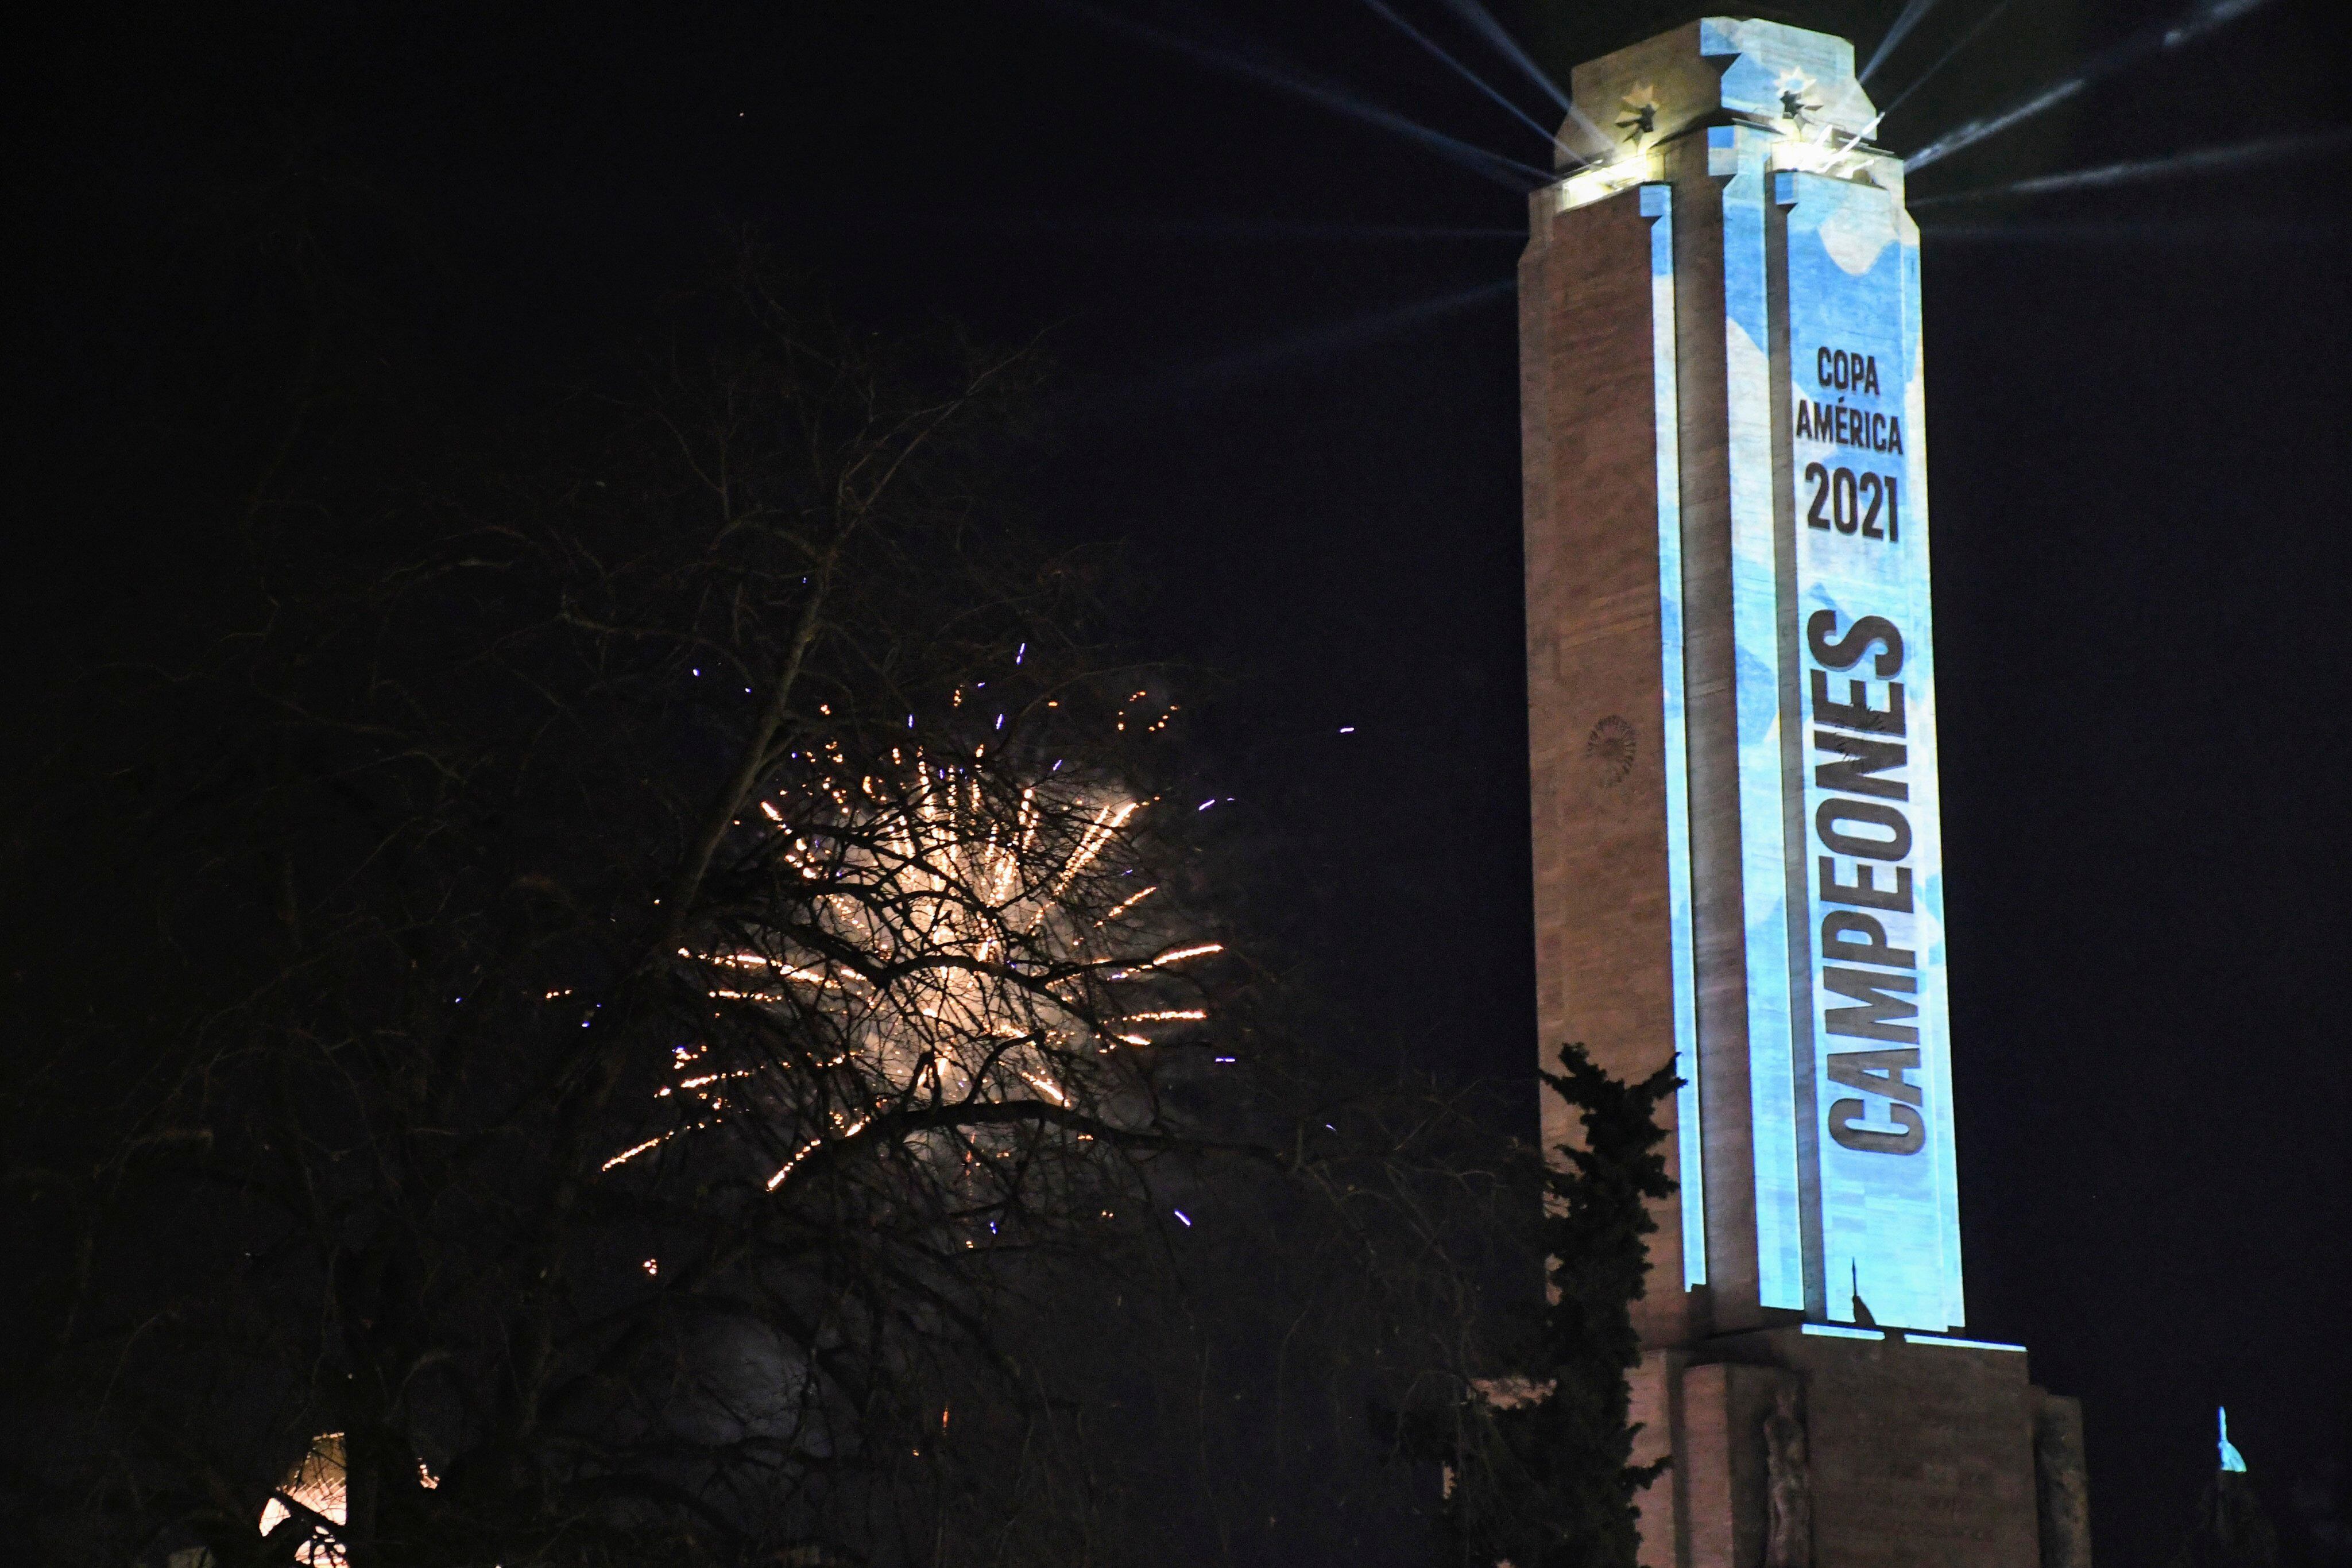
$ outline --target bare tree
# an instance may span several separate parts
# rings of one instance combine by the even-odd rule
[[[1437,1476],[1383,1410],[1465,1408],[1477,1375],[1533,1363],[1496,1338],[1498,1304],[1541,1294],[1538,1186],[1492,1098],[1334,1067],[1341,1012],[1269,956],[1224,953],[1220,869],[1167,784],[1177,696],[1165,674],[1120,667],[1089,642],[1118,573],[1025,542],[991,489],[1018,440],[1032,356],[872,338],[783,302],[751,262],[717,298],[684,308],[645,370],[504,423],[469,412],[436,426],[414,391],[358,395],[341,379],[375,361],[311,330],[232,520],[250,577],[189,617],[215,633],[193,651],[82,684],[74,739],[18,786],[9,871],[49,855],[14,912],[21,1047],[0,1061],[5,1180],[25,1234],[5,1320],[29,1353],[6,1368],[13,1460],[0,1511],[60,1562],[186,1563],[1076,1563],[1395,1559],[1436,1528]]]
[[[41,1502],[57,1549],[106,1561],[178,1542],[218,1562],[584,1563],[777,1549],[887,1555],[903,1550],[959,1387],[1018,1392],[997,1322],[1023,1278],[1092,1250],[1139,1213],[1152,1155],[1204,1142],[1165,1102],[1209,1009],[1195,976],[1221,949],[1188,907],[1182,841],[1155,831],[1149,753],[1173,710],[1160,684],[1105,668],[1071,638],[1087,611],[1084,572],[984,524],[977,489],[1008,429],[1024,356],[905,350],[787,309],[751,267],[719,310],[686,322],[648,387],[572,402],[553,428],[488,434],[475,475],[276,494],[256,507],[260,615],[194,667],[151,683],[124,831],[138,841],[122,957],[177,982],[162,1008],[57,1040],[11,1085],[20,1123],[51,1119],[11,1178],[73,1241],[53,1275],[41,1391],[58,1424]],[[314,1487],[329,1434],[341,1491]]]

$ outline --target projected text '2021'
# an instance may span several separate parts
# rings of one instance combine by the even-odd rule
[[[1804,482],[1812,487],[1806,522],[1811,528],[1893,542],[1900,539],[1900,482],[1897,476],[1862,472],[1841,466],[1832,470],[1820,462],[1808,464],[1803,474]]]

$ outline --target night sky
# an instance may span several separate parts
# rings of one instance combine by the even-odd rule
[[[1370,1051],[1453,1072],[1524,1075],[1534,1062],[1513,277],[1528,185],[1276,84],[1309,78],[1509,159],[1541,164],[1542,141],[1357,0],[1187,4],[1117,6],[1010,4],[86,8],[21,55],[12,163],[19,437],[27,448],[8,614],[20,680],[105,657],[174,595],[201,592],[218,536],[172,506],[99,505],[126,386],[236,346],[199,329],[206,212],[231,192],[312,163],[345,181],[443,280],[416,325],[460,382],[572,355],[694,270],[730,225],[754,225],[853,317],[885,330],[944,319],[1001,342],[1039,336],[1056,372],[1025,494],[1055,537],[1127,544],[1155,585],[1126,629],[1139,648],[1217,672],[1198,768],[1262,838],[1285,936],[1349,999]],[[2351,1494],[2352,853],[2347,853],[2352,441],[2342,7],[2279,0],[1918,176],[1911,193],[1923,224],[1955,1068],[1970,1333],[2030,1344],[2038,1383],[2084,1398],[2101,1561],[2158,1562],[2213,1462],[2212,1408],[2222,1402],[2274,1517],[2331,1484],[2339,1519]],[[2056,83],[2176,6],[2033,0],[1995,21],[1884,127],[1898,151]],[[2021,178],[2274,137],[2304,138],[2272,161],[2065,195],[1952,199]],[[1678,9],[1527,5],[1500,14],[1556,70],[1689,18]],[[1871,82],[1883,105],[1987,16],[1988,0],[1941,0]],[[1397,0],[1404,13],[1539,121],[1556,111],[1437,0]],[[1875,42],[1895,4],[1775,13]]]

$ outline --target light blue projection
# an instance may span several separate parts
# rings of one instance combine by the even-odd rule
[[[1752,1184],[1759,1306],[1801,1312],[1820,1333],[1875,1336],[1862,1322],[1932,1334],[1964,1323],[1950,1076],[1920,343],[1918,233],[1902,205],[1903,162],[1869,143],[1878,121],[1844,39],[1760,20],[1710,16],[1577,68],[1569,139],[1587,165],[1551,188],[1559,211],[1639,187],[1650,220],[1670,932],[1686,1286],[1707,1281],[1707,1146],[1745,1142],[1746,1171],[1717,1153],[1716,1203],[1741,1179]],[[1686,549],[1683,459],[1699,454],[1707,485],[1718,448],[1727,518],[1733,796],[1738,829],[1735,864],[1696,863],[1691,834],[1685,567],[1717,569]],[[1748,1125],[1708,1129],[1701,1117],[1694,890],[1738,874]],[[1724,427],[1685,425],[1715,391],[1677,379],[1677,365],[1710,364],[1719,259]],[[1675,225],[1687,252],[1719,246],[1690,277],[1675,277]]]
[[[1782,758],[1781,605],[1776,562],[1776,506],[1767,210],[1770,134],[1745,125],[1710,128],[1706,133],[1707,173],[1722,184],[1732,641],[1734,646],[1738,784],[1759,1289],[1765,1307],[1806,1308],[1802,1177],[1792,1026]]]
[[[1668,906],[1675,1071],[1683,1084],[1676,1093],[1685,1288],[1706,1283],[1706,1208],[1698,1058],[1685,682],[1679,442],[1680,417],[1676,363],[1672,187],[1654,183],[1639,188],[1640,212],[1651,220],[1651,270],[1663,706],[1663,747],[1667,831]]]
[[[2247,1473],[2247,1466],[2242,1454],[2229,1438],[2227,1422],[2226,1407],[2217,1407],[2219,1428],[2219,1469],[2224,1472]]]
[[[1918,234],[1895,192],[1867,182],[1783,171],[1771,176],[1783,266],[1790,506],[1783,515],[1794,545],[1788,717],[1802,728],[1788,753],[1802,842],[1790,845],[1806,897],[1811,1071],[1812,1187],[1818,1196],[1818,1280],[1852,1281],[1877,1322],[1937,1329],[1963,1322],[1951,1110],[1918,301]],[[1852,1305],[1817,1284],[1812,1314],[1852,1322]]]

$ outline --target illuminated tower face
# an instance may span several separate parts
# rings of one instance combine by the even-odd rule
[[[1654,1345],[1799,1314],[1823,1324],[1855,1322],[1857,1295],[1875,1322],[1937,1333],[1963,1322],[1950,1094],[1916,228],[1904,209],[1901,162],[1868,144],[1875,121],[1845,41],[1762,21],[1706,19],[1577,69],[1566,147],[1590,162],[1535,195],[1521,291],[1538,967],[1545,1050],[1579,1039],[1612,1071],[1638,1077],[1673,1054],[1684,1077],[1674,1144],[1679,1197],[1663,1207],[1641,1329]],[[1551,1104],[1548,1142],[1570,1133]]]

